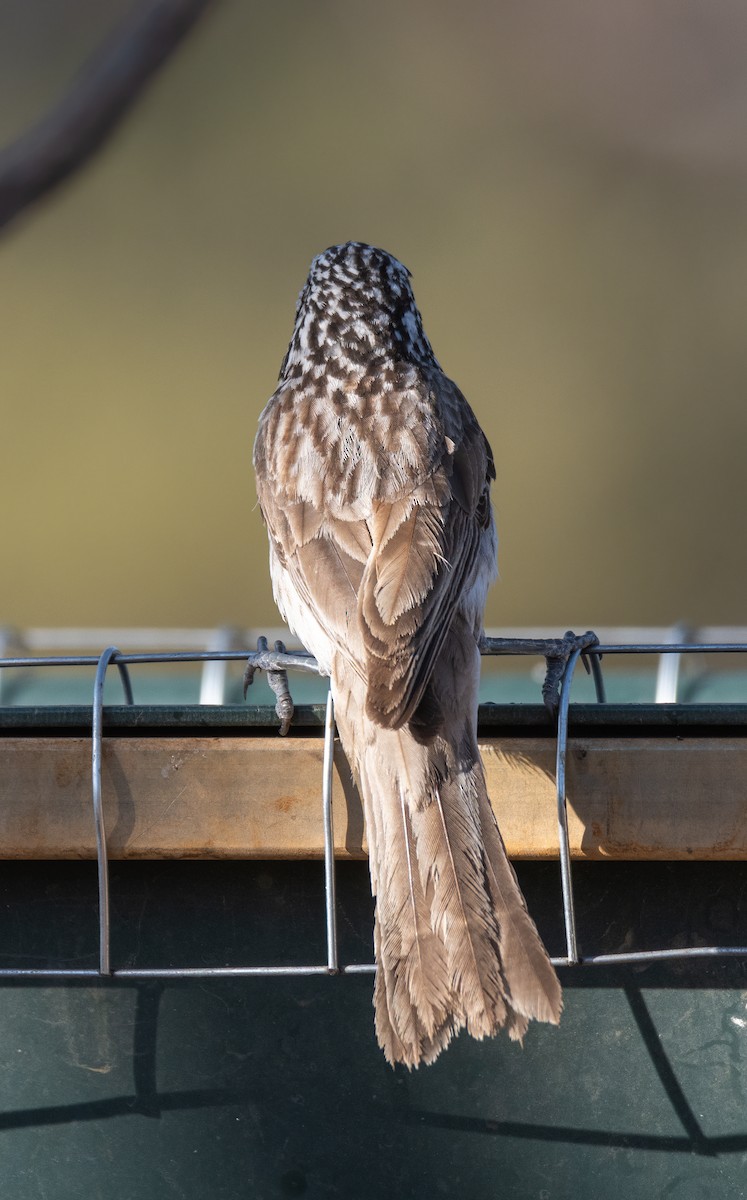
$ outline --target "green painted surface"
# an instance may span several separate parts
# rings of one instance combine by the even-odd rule
[[[569,711],[569,734],[629,735],[645,731],[658,735],[719,734],[728,731],[732,736],[747,732],[747,705],[722,703],[681,705],[669,704],[573,704]],[[279,723],[274,707],[245,705],[114,705],[103,708],[103,731],[109,736],[144,736],[155,733],[176,736],[214,736],[257,733],[266,735],[277,729]],[[0,708],[0,734],[34,736],[60,734],[88,736],[91,729],[91,706],[68,706],[42,705]],[[486,736],[509,732],[520,735],[555,737],[556,726],[543,704],[489,703],[479,706],[478,729]],[[295,710],[290,736],[324,732],[325,704],[299,704]]]
[[[4,1192],[18,1200],[176,1196],[186,1200],[295,1197],[467,1197],[471,1200],[568,1200],[734,1197],[744,1196],[747,1114],[745,966],[737,961],[662,968],[578,969],[564,971],[566,1007],[560,1028],[533,1027],[523,1048],[501,1040],[479,1044],[461,1036],[435,1065],[411,1074],[387,1067],[373,1039],[370,977],[192,981],[166,984],[18,985],[0,986],[0,1026],[3,1030],[0,1112]],[[324,954],[322,864],[247,864],[152,863],[112,865],[114,965],[321,962]],[[585,951],[745,941],[747,873],[741,864],[588,864],[575,869],[580,934]],[[3,965],[38,966],[51,962],[87,967],[95,963],[95,873],[91,864],[4,864],[1,883]],[[339,870],[342,961],[365,961],[370,955],[371,906],[365,864],[344,864]],[[527,863],[520,871],[522,885],[553,952],[561,950],[557,866]]]

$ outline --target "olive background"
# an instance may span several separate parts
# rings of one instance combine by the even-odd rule
[[[270,625],[276,623],[251,470],[251,447],[258,415],[272,391],[291,330],[295,300],[313,254],[350,237],[382,245],[407,263],[435,354],[469,398],[496,452],[501,579],[488,602],[489,625],[573,625],[744,621],[744,510],[747,271],[747,13],[733,4],[501,0],[272,3],[221,0],[179,49],[99,157],[54,196],[11,226],[0,243],[0,409],[2,420],[0,622],[20,625]],[[6,0],[0,9],[0,137],[8,144],[54,103],[88,56],[131,7],[122,0]]]

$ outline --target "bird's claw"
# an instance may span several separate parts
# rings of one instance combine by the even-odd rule
[[[262,635],[257,642],[257,652],[249,660],[245,669],[243,679],[243,694],[245,699],[249,686],[253,683],[255,671],[265,669],[269,685],[276,696],[275,710],[280,722],[279,735],[285,736],[290,728],[294,712],[294,705],[290,693],[286,669],[275,666],[273,654],[286,653],[286,648],[283,642],[279,640],[274,643],[274,653],[269,651],[267,639]]]
[[[542,688],[542,695],[544,703],[553,718],[557,715],[560,697],[560,689],[571,655],[577,650],[581,651],[582,660],[588,673],[590,669],[585,651],[599,644],[598,636],[592,630],[580,635],[575,635],[572,631],[568,631],[549,653],[545,654],[546,672]]]

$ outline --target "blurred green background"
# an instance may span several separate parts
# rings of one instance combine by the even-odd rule
[[[16,223],[0,242],[0,384],[3,515],[0,624],[276,624],[251,468],[251,446],[259,413],[272,391],[291,330],[295,300],[312,256],[328,245],[351,237],[382,245],[408,264],[435,354],[469,397],[497,453],[501,580],[490,595],[488,624],[741,623],[747,575],[744,528],[747,362],[747,10],[729,3],[491,2],[255,3],[221,0],[183,45],[100,156],[47,202]],[[5,0],[0,10],[0,137],[9,143],[49,107],[108,30],[131,8],[124,0]]]

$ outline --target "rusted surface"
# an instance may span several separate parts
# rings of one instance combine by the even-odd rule
[[[110,855],[115,858],[193,857],[216,858],[282,858],[321,857],[323,844],[321,809],[322,741],[315,737],[283,740],[272,737],[136,737],[104,739],[103,790]],[[569,837],[575,858],[747,858],[747,742],[738,738],[600,738],[574,740],[568,754]],[[6,738],[0,742],[0,856],[7,858],[90,858],[95,851],[90,792],[90,740],[83,738]],[[482,749],[490,792],[510,856],[518,858],[545,858],[557,855],[554,743],[550,738],[484,739]],[[334,814],[336,852],[342,859],[366,856],[361,806],[340,747],[335,753]]]

